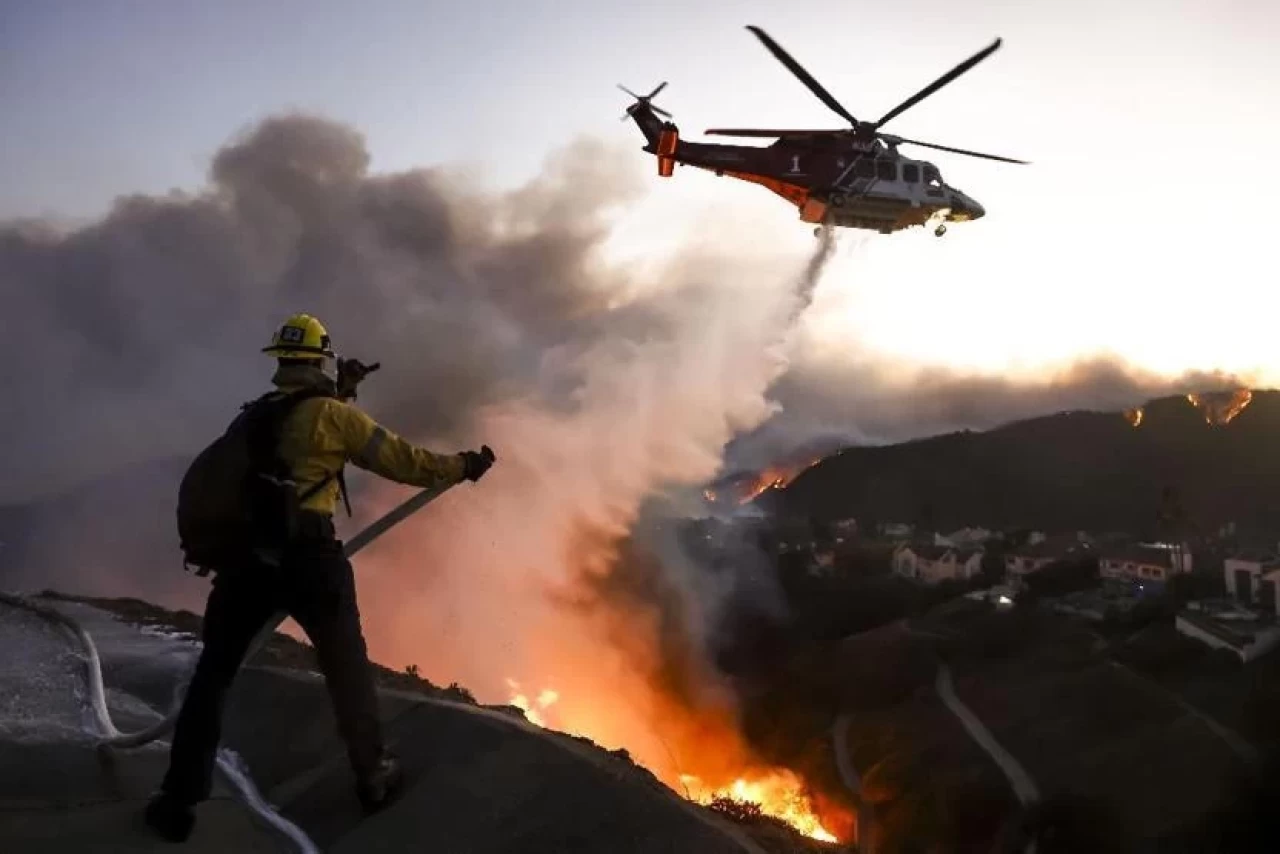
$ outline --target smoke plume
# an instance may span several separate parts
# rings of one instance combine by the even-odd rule
[[[172,488],[186,460],[223,427],[240,403],[261,391],[272,364],[259,352],[282,317],[303,309],[326,319],[339,350],[385,365],[362,393],[362,405],[391,428],[440,451],[492,444],[500,460],[484,482],[456,490],[362,557],[361,586],[367,633],[376,658],[393,663],[418,662],[432,678],[461,681],[492,700],[505,693],[508,676],[536,691],[556,689],[564,726],[645,752],[680,728],[733,736],[726,724],[672,712],[692,697],[668,697],[649,684],[653,671],[679,654],[689,668],[705,667],[696,652],[727,595],[678,560],[662,566],[655,607],[618,615],[592,590],[604,578],[625,585],[617,550],[649,497],[673,486],[696,486],[717,474],[725,444],[774,414],[765,390],[786,370],[786,332],[811,296],[831,241],[823,239],[811,259],[780,257],[769,265],[693,246],[657,272],[658,284],[637,282],[602,261],[610,213],[635,198],[638,177],[600,144],[581,140],[551,158],[536,180],[510,193],[485,193],[439,168],[373,176],[362,140],[352,129],[311,116],[286,116],[265,121],[218,152],[201,193],[119,199],[102,220],[72,230],[35,222],[9,223],[0,230],[0,289],[18,324],[0,343],[4,365],[29,365],[7,384],[13,415],[0,422],[7,500],[76,490],[77,501],[47,503],[25,556],[53,554],[76,578],[39,578],[41,585],[181,601],[196,608],[205,583],[181,575],[170,528]],[[356,523],[367,521],[400,497],[401,491],[364,481]],[[672,602],[682,613],[679,636],[660,623]],[[683,681],[690,690],[717,691],[706,673]],[[654,720],[675,722],[655,737]]]
[[[1092,365],[1037,389],[935,373],[903,381],[876,363],[798,361],[794,332],[834,245],[825,232],[808,257],[742,258],[735,246],[689,246],[658,268],[635,273],[609,266],[602,251],[614,214],[639,198],[641,163],[590,140],[577,141],[549,158],[541,174],[514,192],[486,192],[442,167],[373,175],[362,137],[348,126],[295,114],[266,120],[218,151],[200,192],[120,198],[101,220],[69,229],[45,222],[0,223],[0,293],[11,321],[0,341],[8,414],[0,422],[0,501],[20,505],[0,514],[8,556],[3,583],[149,598],[197,609],[207,587],[179,571],[172,501],[185,462],[224,427],[240,403],[262,392],[272,365],[259,351],[284,316],[306,310],[326,320],[340,352],[384,365],[361,391],[361,405],[390,428],[439,451],[491,444],[499,462],[481,483],[458,487],[363,554],[358,568],[365,625],[374,658],[397,667],[416,662],[433,681],[460,681],[489,701],[506,696],[511,678],[533,696],[551,689],[559,699],[546,712],[552,723],[628,749],[665,774],[731,775],[751,760],[736,731],[734,699],[708,654],[744,611],[776,618],[782,608],[766,566],[712,572],[690,560],[646,501],[707,482],[721,471],[726,445],[753,461],[822,434],[877,441],[1128,397],[1153,382],[1109,364]],[[406,490],[355,477],[358,526],[392,506]],[[644,518],[642,551],[629,537]]]
[[[727,469],[757,469],[806,448],[828,453],[840,446],[888,444],[965,429],[982,430],[1020,419],[1078,409],[1116,411],[1140,405],[1153,398],[1209,390],[1231,390],[1256,384],[1256,378],[1212,370],[1194,371],[1171,377],[1146,371],[1114,357],[1088,357],[1032,379],[1012,379],[932,367],[909,370],[875,359],[843,355],[838,359],[799,355],[793,367],[768,391],[778,408],[777,415],[755,430],[737,437],[727,450]]]

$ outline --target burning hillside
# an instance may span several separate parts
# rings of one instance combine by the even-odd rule
[[[665,783],[690,801],[731,812],[756,812],[779,821],[811,839],[828,842],[840,841],[824,824],[802,778],[790,770],[782,768],[744,768],[741,775],[730,780],[718,779],[713,784],[692,773],[677,773],[673,778],[660,767],[649,769]],[[509,703],[522,710],[528,720],[538,726],[555,729],[576,736],[591,738],[593,733],[579,731],[556,716],[553,707],[560,695],[553,689],[542,689],[532,701],[514,680],[508,680],[512,694]],[[836,817],[847,825],[852,816],[842,815]],[[693,758],[693,765],[700,764]]]
[[[1185,395],[1186,401],[1202,413],[1206,423],[1212,426],[1226,426],[1249,405],[1253,398],[1253,393],[1248,387],[1235,390],[1197,393],[1189,393]],[[1142,425],[1145,417],[1145,407],[1134,407],[1123,410],[1123,416],[1130,425],[1136,428]]]
[[[816,796],[805,779],[793,770],[762,759],[744,735],[738,689],[712,663],[727,631],[721,617],[699,615],[715,585],[723,589],[724,581],[692,563],[668,541],[581,528],[573,551],[577,575],[566,588],[550,592],[562,605],[545,635],[536,632],[527,639],[528,670],[539,674],[536,678],[504,679],[504,697],[538,725],[589,739],[609,749],[622,749],[674,791],[692,801],[747,817],[754,811],[782,822],[813,840],[832,841],[851,832],[853,818],[849,811]],[[759,608],[760,593],[740,584],[737,592],[722,595],[720,607],[735,614]]]
[[[801,474],[821,461],[823,456],[810,456],[796,462],[777,463],[757,472],[740,472],[721,479],[703,491],[704,498],[713,505],[731,508],[748,504],[769,490],[785,488]]]
[[[639,186],[600,143],[580,141],[551,157],[542,172],[517,190],[492,192],[439,168],[375,175],[359,131],[318,117],[292,115],[268,119],[228,142],[210,163],[210,186],[193,193],[123,198],[103,219],[81,229],[24,223],[4,229],[2,268],[34,321],[3,341],[49,368],[41,382],[14,389],[22,419],[3,423],[21,483],[45,483],[51,474],[27,467],[31,459],[55,460],[63,478],[169,453],[184,457],[222,431],[241,401],[266,384],[275,366],[260,351],[278,320],[304,309],[323,319],[343,353],[381,359],[385,366],[360,399],[386,427],[441,453],[489,443],[499,460],[482,482],[461,486],[359,556],[360,611],[371,654],[467,685],[484,699],[512,698],[536,721],[629,753],[677,792],[697,778],[695,798],[747,796],[813,835],[830,835],[805,801],[804,782],[760,758],[741,730],[740,697],[713,662],[735,613],[781,607],[765,573],[705,571],[669,543],[642,561],[622,552],[646,502],[669,489],[698,488],[714,476],[733,437],[756,428],[777,411],[768,391],[788,368],[788,340],[833,248],[829,233],[811,251],[746,254],[701,244],[637,269],[609,265],[604,252],[620,207],[633,200]],[[358,525],[367,524],[400,500],[393,487],[354,482]],[[99,542],[60,543],[88,575],[123,559]],[[789,481],[807,461],[744,483],[741,501]],[[197,309],[203,321],[193,330],[175,328],[171,320]],[[146,422],[162,430],[104,429]],[[71,425],[72,432],[52,435],[48,423]],[[93,443],[75,438],[93,422]]]
[[[722,253],[711,240],[643,265],[610,266],[603,252],[620,211],[641,187],[602,144],[582,140],[550,157],[540,175],[512,191],[491,191],[444,168],[376,175],[358,130],[318,118],[293,115],[269,119],[227,143],[209,164],[210,186],[193,193],[122,198],[103,219],[71,230],[29,222],[5,227],[0,247],[15,314],[31,319],[0,340],[9,361],[32,360],[46,368],[13,386],[14,417],[3,421],[14,490],[79,479],[101,466],[189,453],[221,431],[239,403],[266,383],[273,367],[260,350],[278,319],[304,309],[326,319],[339,350],[386,363],[360,400],[386,426],[439,452],[490,444],[499,462],[481,483],[464,485],[361,555],[358,569],[363,622],[371,651],[379,660],[417,663],[441,682],[462,682],[487,699],[509,698],[536,722],[627,751],[668,785],[696,799],[748,799],[818,839],[847,824],[815,807],[802,779],[766,760],[744,732],[742,696],[716,664],[739,616],[773,615],[781,598],[768,567],[701,567],[677,545],[659,541],[640,557],[624,546],[647,501],[670,488],[700,488],[719,472],[727,445],[777,414],[773,391],[789,368],[787,343],[830,254],[830,232],[806,258],[734,243]],[[135,564],[118,546],[131,527],[76,542],[60,515],[56,547],[93,579],[120,579],[110,568]],[[808,456],[712,485],[708,498],[734,508],[787,486],[820,458]],[[950,413],[918,414],[915,402],[943,397],[942,390],[832,381],[816,372],[823,388],[864,387],[912,406],[865,406],[911,425],[952,422]],[[369,522],[399,499],[390,488],[356,483],[358,524]],[[847,501],[874,479],[848,477],[838,492]],[[872,496],[879,509],[894,495],[923,494],[924,488]],[[110,481],[122,496],[138,486],[126,478]],[[167,557],[151,578],[173,579]],[[972,398],[970,385],[957,381],[951,392]],[[945,496],[968,500],[966,489],[951,486]],[[195,312],[199,325],[172,323]]]
[[[1252,400],[1253,394],[1250,389],[1244,388],[1233,391],[1223,392],[1192,393],[1185,396],[1188,401],[1202,412],[1207,423],[1214,426],[1222,426],[1228,424],[1246,408]]]

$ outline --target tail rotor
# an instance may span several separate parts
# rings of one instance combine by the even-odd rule
[[[667,86],[667,81],[663,81],[647,95],[639,95],[622,85],[617,83],[618,88],[635,99],[636,103],[630,106],[621,118],[622,122],[628,119],[637,107],[642,104],[647,106],[656,114],[671,118],[671,113],[653,104],[651,100]]]

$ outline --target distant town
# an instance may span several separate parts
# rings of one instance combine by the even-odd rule
[[[684,534],[691,547],[705,557],[749,546],[764,550],[785,576],[799,573],[815,581],[823,579],[849,581],[891,577],[933,593],[932,602],[962,596],[1000,610],[1030,602],[1098,624],[1136,627],[1150,620],[1171,619],[1179,633],[1249,662],[1280,646],[1280,543],[1242,542],[1230,524],[1210,538],[1149,541],[1120,532],[995,531],[975,526],[942,533],[906,523],[883,522],[865,531],[854,518],[821,524],[810,521],[780,521],[749,514],[699,520]]]

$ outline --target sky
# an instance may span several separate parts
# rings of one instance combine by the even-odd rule
[[[846,234],[805,327],[812,358],[840,360],[872,353],[902,361],[1011,375],[1045,372],[1083,355],[1105,352],[1158,372],[1219,368],[1275,378],[1271,325],[1277,306],[1270,215],[1280,182],[1269,159],[1280,147],[1279,9],[1263,0],[954,3],[923,0],[882,4],[816,1],[626,4],[561,0],[506,2],[158,2],[4,2],[0,2],[0,108],[11,120],[0,140],[0,217],[82,218],[101,215],[118,195],[199,189],[215,152],[237,133],[271,113],[298,108],[351,124],[365,135],[375,172],[448,162],[495,186],[511,186],[534,174],[551,151],[584,133],[639,148],[639,132],[619,120],[628,101],[615,83],[642,90],[670,81],[657,102],[673,113],[687,139],[714,125],[804,126],[841,124],[743,28],[762,25],[857,116],[872,118],[999,35],[1005,47],[966,76],[890,123],[902,135],[1029,159],[1032,166],[1012,166],[915,149],[988,209],[985,220],[956,226],[941,240],[920,229],[889,237]],[[765,190],[687,169],[668,182],[656,177],[617,240],[632,256],[678,242],[707,222],[749,223],[747,233],[793,251],[813,238],[791,208]]]
[[[690,495],[721,472],[729,444],[794,412],[795,440],[840,427],[842,441],[887,441],[1075,405],[1127,406],[1159,383],[1135,383],[1115,365],[1168,375],[1219,369],[1274,386],[1277,298],[1271,215],[1280,185],[1272,160],[1280,147],[1280,12],[1273,3],[1169,0],[809,2],[353,2],[0,0],[0,371],[8,405],[0,430],[0,503],[49,494],[98,476],[83,521],[49,510],[51,560],[107,595],[137,595],[143,573],[163,573],[176,588],[169,468],[146,477],[137,466],[195,452],[266,377],[261,347],[276,320],[305,307],[327,318],[341,350],[384,362],[360,402],[401,434],[440,450],[491,444],[500,458],[492,473],[385,540],[360,575],[374,656],[497,695],[510,675],[535,692],[553,686],[595,724],[577,727],[612,744],[644,744],[625,714],[600,715],[598,684],[629,704],[651,695],[634,683],[634,649],[599,643],[609,626],[568,624],[566,600],[645,632],[669,631],[652,609],[555,596],[587,579],[694,617],[679,650],[703,651],[741,595],[769,599],[743,573],[707,574],[664,552],[650,578],[611,551],[660,491]],[[872,119],[1000,35],[1003,50],[887,127],[904,136],[1029,159],[1023,167],[928,152],[948,182],[979,200],[988,215],[947,232],[840,233],[831,259],[793,209],[761,188],[686,168],[660,179],[615,83],[643,91],[669,80],[659,100],[689,139],[714,126],[841,126],[743,27],[763,26],[858,116]],[[392,506],[396,493],[357,494],[360,525]],[[667,666],[665,637],[641,650]]]

